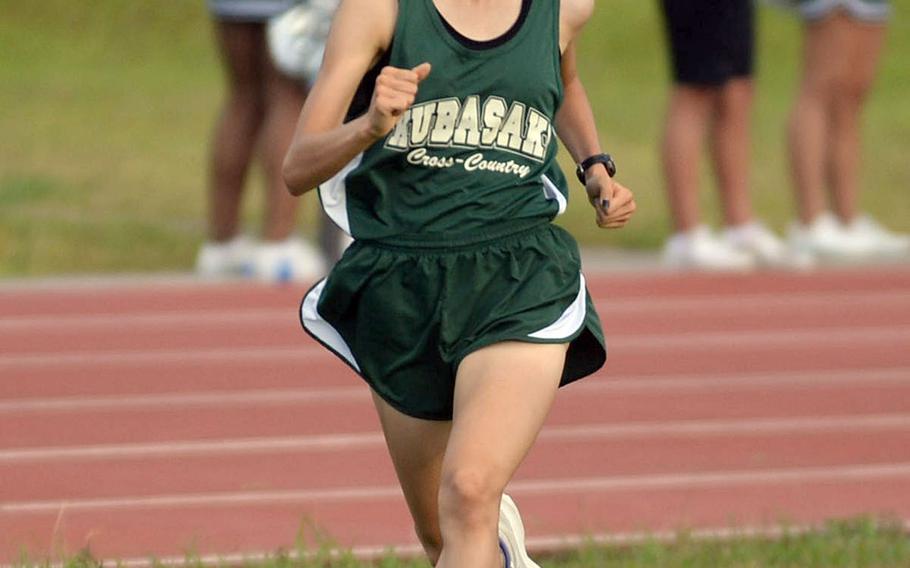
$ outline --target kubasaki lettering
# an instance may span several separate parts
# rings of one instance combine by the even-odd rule
[[[479,95],[470,95],[463,99],[449,98],[424,102],[409,108],[386,139],[385,148],[397,151],[410,151],[416,148],[441,148],[492,149],[504,151],[539,162],[544,161],[553,136],[551,120],[536,109],[516,100],[509,104],[503,97],[489,96],[481,103]],[[428,167],[452,167],[426,164],[418,164]]]

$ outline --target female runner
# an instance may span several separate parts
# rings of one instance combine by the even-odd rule
[[[288,185],[298,195],[318,185],[323,208],[355,241],[329,275],[306,294],[300,307],[304,329],[353,368],[371,387],[388,448],[421,542],[431,563],[440,568],[537,567],[524,550],[524,531],[514,503],[502,492],[542,428],[558,387],[597,371],[606,358],[600,323],[584,284],[577,246],[570,235],[550,221],[565,209],[568,185],[556,162],[556,132],[576,162],[600,227],[622,228],[636,209],[631,192],[611,179],[613,161],[601,151],[588,99],[575,71],[575,38],[593,10],[594,0],[344,0],[333,23],[321,72],[304,107],[283,170]]]

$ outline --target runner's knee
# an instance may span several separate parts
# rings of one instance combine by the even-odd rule
[[[843,80],[838,83],[836,95],[836,107],[842,110],[852,111],[856,111],[861,108],[867,97],[870,89],[870,83],[859,78],[851,77]]]
[[[495,481],[495,476],[485,468],[477,467],[462,467],[443,474],[440,487],[440,518],[454,521],[460,524],[474,526],[481,526],[495,520],[498,513],[498,507],[503,487]]]

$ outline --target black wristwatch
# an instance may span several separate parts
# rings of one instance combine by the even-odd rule
[[[596,154],[582,161],[577,167],[576,174],[581,184],[586,185],[585,171],[592,166],[599,163],[604,165],[610,177],[614,177],[616,173],[616,166],[610,154],[600,153],[602,154]]]

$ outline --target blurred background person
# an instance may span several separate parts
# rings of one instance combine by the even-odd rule
[[[319,70],[321,66],[326,43],[334,15],[341,0],[299,0],[298,4],[281,15],[270,20],[267,29],[267,40],[272,61],[281,72],[308,86],[314,84]],[[340,257],[352,239],[331,220],[319,207],[320,221],[319,242],[323,257],[329,264],[334,264]]]
[[[671,267],[718,270],[746,270],[759,266],[778,266],[788,263],[788,254],[780,239],[754,217],[749,193],[750,147],[750,117],[753,100],[754,7],[752,0],[661,0],[673,74],[673,83],[665,125],[662,156],[670,209],[675,231],[664,246],[663,261]],[[712,162],[721,200],[725,227],[719,236],[700,221],[698,193],[702,150],[706,137],[710,140]]]
[[[811,262],[821,259],[860,259],[887,256],[898,256],[910,253],[910,237],[890,232],[858,208],[862,110],[874,78],[882,49],[890,7],[887,0],[794,0],[793,4],[805,21],[801,80],[788,125],[789,157],[799,219],[790,226],[789,241],[794,250]],[[826,205],[826,189],[830,196],[831,212]]]
[[[294,7],[298,0],[208,0],[207,4],[215,23],[217,41],[224,67],[227,86],[227,98],[215,128],[211,149],[209,176],[209,221],[208,240],[199,251],[196,264],[197,273],[204,276],[225,276],[243,274],[270,281],[311,280],[325,273],[325,261],[313,245],[296,235],[298,201],[288,193],[281,175],[283,158],[292,136],[306,93],[303,83],[278,71],[271,60],[266,41],[266,22]],[[266,192],[263,222],[259,239],[254,242],[242,233],[239,226],[244,187],[254,153],[258,153],[265,179]]]

